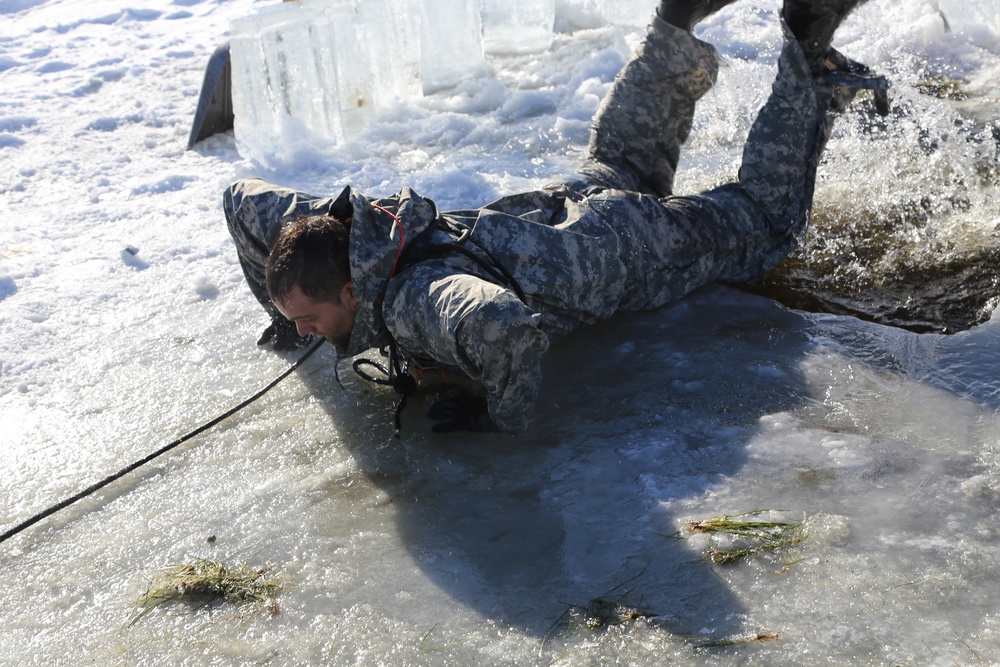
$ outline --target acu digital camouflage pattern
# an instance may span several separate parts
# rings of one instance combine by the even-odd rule
[[[510,195],[476,210],[443,214],[455,227],[470,231],[465,246],[507,268],[524,294],[459,253],[407,264],[389,279],[402,245],[405,252],[439,215],[432,203],[406,188],[392,198],[374,200],[352,193],[353,214],[350,247],[352,285],[359,308],[348,346],[341,353],[353,355],[393,339],[404,354],[459,368],[486,388],[491,419],[504,431],[519,431],[529,426],[540,383],[541,359],[551,342],[573,329],[600,321],[619,311],[655,308],[716,280],[742,281],[770,269],[793,248],[807,221],[830,90],[811,76],[798,45],[787,33],[772,94],[751,129],[738,181],[689,198],[670,196],[681,144],[690,131],[695,102],[713,85],[718,67],[716,49],[654,17],[646,40],[616,80],[595,119],[588,161],[577,176],[539,191]],[[225,197],[225,209],[247,277],[259,298],[270,237],[290,213],[326,210],[333,198],[318,199],[254,179],[232,185]],[[441,244],[452,240],[443,230],[433,232]]]

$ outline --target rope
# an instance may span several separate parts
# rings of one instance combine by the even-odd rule
[[[399,238],[396,256],[391,270],[389,276],[389,281],[395,275],[399,261],[403,251],[405,236],[404,229],[398,216],[390,211],[386,208],[372,202],[373,207],[389,215],[393,220],[395,225],[399,231]]]
[[[409,374],[408,363],[400,367],[394,345],[390,345],[388,351],[389,360],[387,367],[368,359],[356,359],[352,366],[355,373],[364,380],[375,384],[392,387],[401,397],[394,411],[394,437],[401,438],[401,415],[407,404],[407,398],[417,390],[416,380]],[[370,366],[386,375],[385,379],[375,377],[361,370],[364,366]]]
[[[321,339],[317,342],[295,363],[260,391],[238,405],[180,438],[85,489],[36,515],[0,535],[1,543],[47,517],[97,491],[183,443],[207,430],[260,398],[298,368],[319,349],[325,340]]]

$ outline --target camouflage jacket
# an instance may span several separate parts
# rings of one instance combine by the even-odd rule
[[[738,187],[724,187],[698,197],[659,198],[609,189],[584,196],[564,186],[505,197],[476,210],[439,214],[431,201],[406,188],[393,197],[375,201],[353,193],[354,216],[350,244],[351,277],[358,309],[346,354],[353,355],[384,342],[388,333],[405,354],[456,367],[485,386],[491,419],[504,431],[518,431],[528,427],[541,381],[541,360],[550,343],[571,330],[601,321],[618,311],[651,308],[666,304],[715,279],[743,280],[772,267],[795,244],[792,235],[773,233],[767,219]],[[460,244],[480,258],[480,263],[448,248],[455,238],[434,224],[440,217],[464,237]],[[428,254],[428,246],[444,251]]]

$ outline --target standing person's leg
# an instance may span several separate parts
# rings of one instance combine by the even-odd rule
[[[690,133],[696,103],[714,84],[718,70],[718,56],[714,47],[694,37],[688,30],[672,25],[656,14],[652,20],[645,39],[619,74],[596,114],[591,133],[588,158],[580,171],[584,184],[573,184],[578,190],[587,185],[664,196],[671,194],[681,146]],[[732,1],[720,2],[716,0],[717,7]]]

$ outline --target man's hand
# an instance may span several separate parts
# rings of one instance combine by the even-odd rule
[[[303,337],[298,335],[295,324],[284,318],[274,317],[271,323],[262,333],[256,345],[264,345],[270,342],[274,351],[295,350],[301,348],[309,341],[310,336]]]
[[[452,394],[434,403],[427,414],[430,419],[439,422],[431,428],[435,433],[447,433],[461,430],[485,433],[494,432],[498,430],[489,415],[486,398],[461,392]]]

